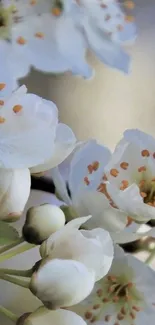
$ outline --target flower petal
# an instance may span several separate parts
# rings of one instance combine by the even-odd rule
[[[91,26],[90,21],[85,28],[86,28],[86,34],[89,46],[95,53],[100,60],[105,64],[111,67],[122,71],[126,73],[130,72],[130,56],[121,49],[120,45],[107,38],[106,35],[100,35],[99,31],[93,26]]]
[[[30,285],[30,289],[44,304],[48,309],[53,309],[70,306],[76,304],[81,301],[90,294],[93,288],[94,284],[94,278],[95,274],[87,269],[82,263],[72,260],[65,260],[53,259],[46,262],[43,261],[43,265],[33,274]]]
[[[129,142],[129,143],[133,143],[139,146],[141,150],[143,149],[147,149],[153,152],[155,151],[155,138],[148,134],[140,130],[136,129],[129,129],[124,132],[124,136],[125,140]]]
[[[99,193],[96,191],[85,192],[87,191],[78,193],[77,194],[74,198],[73,203],[77,211],[80,216],[85,215],[92,215],[92,218],[86,222],[85,226],[89,229],[92,229],[98,227],[103,228],[107,230],[112,233],[113,232],[117,232],[125,228],[125,227],[127,223],[127,214],[118,209],[111,207],[108,200],[102,193]]]
[[[59,309],[55,311],[51,311],[47,310],[43,307],[39,307],[36,311],[30,314],[26,319],[26,323],[27,323],[30,325],[43,325],[41,324],[51,325],[51,323],[55,324],[56,325],[66,325],[70,324],[75,325],[86,325],[86,322],[79,316],[71,311],[63,309]]]
[[[0,220],[13,221],[15,221],[21,216],[28,199],[30,192],[30,174],[28,169],[0,169]]]
[[[86,44],[83,36],[76,28],[73,19],[69,16],[63,15],[60,17],[54,17],[50,13],[35,17],[33,16],[28,18],[20,23],[12,29],[12,33],[13,45],[15,49],[18,48],[18,54],[25,56],[32,66],[39,70],[46,72],[61,73],[70,70],[75,74],[83,75],[84,77],[89,78],[93,72],[86,62],[85,59]],[[25,43],[21,45],[18,41],[22,37]]]
[[[69,183],[69,188],[71,192],[71,195],[74,197],[78,191],[87,190],[96,190],[101,181],[102,177],[104,174],[104,168],[110,159],[111,155],[110,150],[106,147],[97,144],[95,140],[90,140],[85,144],[80,147],[75,153],[71,162],[70,168]],[[88,169],[94,164],[96,165],[94,167],[91,172],[91,170]],[[88,178],[88,183],[86,183],[86,178]]]
[[[52,150],[52,146],[54,149],[54,142],[57,123],[57,110],[54,104],[49,101],[45,101],[38,96],[31,94],[25,94],[25,89],[26,88],[21,87],[24,91],[24,92],[20,91],[14,92],[10,98],[6,101],[4,106],[1,109],[1,116],[4,120],[5,123],[1,123],[0,128],[0,163],[1,167],[10,168],[20,168],[31,167],[43,162],[50,157]]]
[[[91,218],[91,216],[86,216],[88,217],[83,217],[74,219],[69,222],[61,229],[55,233],[50,236],[41,246],[41,248],[40,252],[42,257],[47,257],[45,256],[52,255],[53,257],[53,249],[57,248],[56,249],[56,254],[59,253],[59,244],[61,244],[63,240],[65,240],[69,238],[72,233],[76,234],[76,230],[78,230],[82,224],[84,224],[87,220]],[[62,253],[62,254],[64,253],[65,255],[65,249]],[[58,251],[57,249],[58,246]]]
[[[0,60],[1,64],[0,79],[0,83],[1,85],[5,84],[4,85],[3,89],[1,86],[0,95],[0,100],[5,99],[9,96],[10,96],[13,90],[17,88],[17,83],[14,75],[12,69],[11,71],[9,59],[8,57],[11,49],[10,45],[6,42],[2,40],[0,40]]]
[[[57,166],[65,160],[71,153],[74,149],[76,145],[76,140],[75,136],[73,132],[67,125],[60,123],[59,123],[56,130],[56,135],[54,149],[53,155],[51,157],[45,164],[36,166],[36,167],[31,168],[31,173],[37,173],[42,172],[48,170]]]
[[[78,218],[70,222],[64,227],[48,238],[46,242],[43,243],[43,250],[41,246],[41,251],[44,250],[44,254],[49,254],[53,258],[69,259],[73,259],[82,263],[90,270],[95,271],[96,277],[95,275],[96,281],[103,277],[108,271],[111,265],[113,257],[113,246],[111,238],[108,232],[102,229],[98,228],[97,229],[80,231],[76,229],[82,223],[88,220],[89,217],[85,217],[81,218]]]
[[[56,190],[61,198],[66,204],[71,205],[72,203],[72,202],[68,194],[67,188],[64,180],[62,176],[59,171],[58,167],[56,167],[52,169],[51,172],[52,179],[56,188]]]
[[[113,186],[112,184],[108,183],[107,186],[107,190],[115,204],[123,211],[133,218],[133,219],[138,221],[141,222],[146,222],[150,220],[151,218],[154,219],[155,217],[155,208],[144,203],[142,198],[140,195],[138,186],[135,184],[133,184],[126,189],[122,191]]]

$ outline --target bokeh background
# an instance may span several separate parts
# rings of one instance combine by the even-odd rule
[[[93,80],[86,82],[80,78],[76,78],[67,73],[59,76],[44,75],[33,71],[24,81],[30,91],[52,100],[57,104],[60,114],[60,120],[68,124],[72,127],[78,138],[83,140],[94,137],[100,142],[105,144],[113,148],[126,128],[139,128],[155,136],[155,33],[155,0],[136,0],[136,17],[138,32],[139,34],[135,45],[129,50],[133,58],[132,68],[132,72],[128,77],[116,71],[111,70],[103,65],[89,53],[87,57],[96,70],[96,75]],[[30,311],[39,305],[38,300],[29,293],[28,290],[20,288],[15,285],[0,281],[0,303],[19,314]],[[30,251],[11,259],[3,264],[2,267],[19,268],[25,269],[31,267],[39,258],[38,248]],[[55,201],[54,197],[50,194],[38,191],[32,191],[27,207],[47,202],[54,203]],[[0,325],[11,325],[13,323],[4,317],[0,315]],[[16,225],[19,230],[24,222],[24,216]],[[142,259],[146,259],[147,253],[142,252],[137,255]],[[152,265],[155,269],[155,261]]]

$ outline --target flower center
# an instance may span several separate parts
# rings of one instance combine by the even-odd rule
[[[99,320],[103,320],[108,323],[109,322],[113,323],[113,325],[120,324],[119,321],[128,321],[126,322],[132,325],[137,316],[137,313],[141,311],[143,307],[144,300],[142,294],[136,289],[136,285],[132,282],[129,282],[124,276],[120,276],[108,275],[105,279],[104,283],[96,292],[93,306],[86,311],[85,315],[85,319],[91,323],[95,322]]]
[[[155,207],[155,178],[153,178],[149,180],[145,179],[145,176],[144,179],[141,180],[138,185],[140,190],[140,193],[143,199],[144,203],[145,203],[153,207]]]

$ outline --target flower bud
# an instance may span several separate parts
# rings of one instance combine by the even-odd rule
[[[37,271],[33,273],[30,283],[30,289],[32,293],[40,299],[45,306],[49,309],[56,309],[62,307],[68,307],[76,304],[85,299],[89,295],[93,288],[95,281],[95,275],[93,271],[89,271],[84,264],[73,260],[54,259],[52,260],[48,259],[43,260],[40,266]]]
[[[30,208],[27,213],[26,218],[26,220],[23,229],[23,235],[26,241],[36,244],[40,244],[52,234],[64,226],[65,222],[65,216],[62,210],[57,206],[49,204],[42,204],[42,205],[35,207]]]
[[[0,169],[0,220],[4,220],[8,222],[15,221],[19,219],[23,212],[25,205],[27,202],[29,196],[30,190],[30,173],[28,169]]]
[[[17,322],[16,325],[52,325],[50,324],[59,325],[66,325],[70,324],[75,325],[86,325],[86,322],[80,316],[73,312],[68,310],[60,309],[55,311],[51,311],[46,309],[43,307],[39,307],[37,310],[32,313],[27,313],[21,316]]]

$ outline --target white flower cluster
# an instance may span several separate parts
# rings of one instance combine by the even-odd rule
[[[133,1],[127,1],[123,4],[120,4],[114,0],[33,0],[0,0],[0,59],[1,65],[0,76],[6,83],[10,83],[14,89],[17,86],[16,81],[25,76],[30,72],[31,67],[43,72],[62,73],[66,71],[70,71],[75,75],[79,75],[88,78],[92,77],[93,71],[86,60],[86,54],[88,48],[105,64],[122,71],[128,73],[130,69],[130,56],[123,50],[123,46],[136,39],[136,29],[133,21],[133,17],[130,13],[134,7]]]

